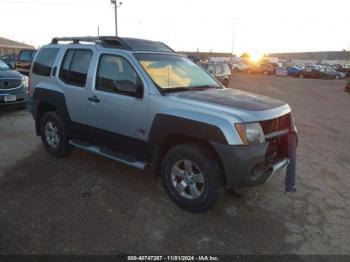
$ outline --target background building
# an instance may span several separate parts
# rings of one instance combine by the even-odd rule
[[[0,55],[6,55],[10,54],[13,55],[17,55],[21,49],[34,49],[34,47],[29,45],[25,44],[15,41],[1,37],[0,38]]]

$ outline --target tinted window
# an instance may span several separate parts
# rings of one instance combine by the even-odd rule
[[[96,89],[107,92],[126,94],[130,94],[131,95],[137,92],[136,86],[141,84],[140,80],[137,74],[131,66],[128,61],[121,57],[112,55],[102,55],[99,63],[96,82]]]
[[[84,87],[86,83],[87,75],[91,60],[92,56],[92,52],[89,50],[68,50],[65,55],[62,64],[59,75],[60,79],[69,84],[72,85]]]
[[[46,76],[50,76],[53,64],[55,59],[58,52],[58,48],[45,48],[47,49],[42,49],[40,50],[36,59],[33,66],[33,72],[34,74]]]

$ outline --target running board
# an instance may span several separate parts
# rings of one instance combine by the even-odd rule
[[[131,157],[121,153],[105,148],[101,148],[99,147],[84,141],[73,139],[75,140],[69,140],[69,143],[74,146],[83,150],[97,154],[111,159],[117,161],[121,162],[125,164],[141,170],[143,170],[146,168],[147,164],[146,162],[143,162]]]

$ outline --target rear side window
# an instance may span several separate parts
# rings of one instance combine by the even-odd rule
[[[33,68],[33,74],[35,74],[45,76],[50,76],[52,68],[54,62],[58,52],[58,48],[47,48],[45,49],[41,49],[38,54],[34,63]]]
[[[85,87],[88,72],[92,56],[92,50],[80,50],[82,49],[76,50],[71,49],[66,52],[63,60],[59,74],[59,78],[66,83],[72,85],[81,87]]]

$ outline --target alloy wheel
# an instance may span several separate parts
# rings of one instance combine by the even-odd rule
[[[48,121],[45,125],[44,131],[46,140],[49,146],[53,148],[58,148],[60,141],[58,130],[57,126],[52,121]]]
[[[187,199],[193,200],[200,198],[204,191],[205,187],[205,181],[204,176],[199,168],[195,163],[190,160],[184,159],[178,161],[172,166],[171,171],[171,176],[172,184],[178,194]]]

